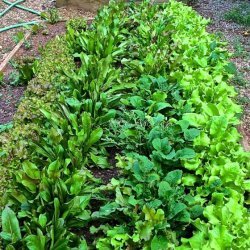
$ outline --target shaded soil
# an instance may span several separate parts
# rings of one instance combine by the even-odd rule
[[[103,169],[95,167],[91,168],[91,171],[95,177],[96,178],[100,178],[103,182],[105,184],[109,183],[113,177],[114,178],[115,178],[119,176],[119,172],[116,166],[116,160],[115,158],[118,153],[120,153],[120,150],[118,150],[115,148],[107,148],[109,155],[108,159],[109,163],[112,168],[110,169]]]
[[[0,87],[0,124],[4,124],[10,122],[12,119],[18,105],[25,89],[26,88],[22,86],[16,87],[15,87],[7,85],[5,86]]]

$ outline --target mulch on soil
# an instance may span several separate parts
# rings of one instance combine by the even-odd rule
[[[9,76],[13,69],[9,63],[4,70],[4,80],[6,84],[0,87],[0,124],[4,124],[11,121],[17,108],[17,104],[20,102],[20,98],[22,97],[24,92],[26,88],[25,86],[9,86]],[[54,37],[61,34],[65,32],[65,22],[60,22],[54,25],[47,25],[47,28],[49,31],[48,35],[44,35],[40,32],[36,35],[32,35],[29,40],[32,46],[29,50],[25,49],[24,45],[21,47],[14,57],[14,60],[20,57],[38,57],[39,53],[39,49],[43,47],[50,40]]]
[[[0,86],[0,124],[4,124],[9,122],[12,120],[13,114],[14,114],[22,96],[25,89],[25,87],[21,86],[15,87],[7,85],[1,88]]]

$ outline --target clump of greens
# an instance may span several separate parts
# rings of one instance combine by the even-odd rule
[[[235,126],[239,123],[237,116],[242,110],[234,102],[235,90],[226,83],[234,74],[233,66],[227,62],[228,55],[219,41],[205,31],[207,22],[186,6],[174,1],[164,4],[153,4],[149,1],[144,1],[140,4],[112,1],[101,10],[91,26],[81,31],[68,24],[66,35],[58,40],[64,50],[60,52],[63,58],[53,57],[60,66],[55,66],[46,53],[53,51],[53,44],[45,50],[45,56],[37,65],[37,77],[29,82],[27,97],[18,109],[32,101],[37,109],[29,114],[17,115],[16,123],[32,127],[33,134],[25,134],[22,155],[14,151],[11,143],[22,136],[11,137],[1,149],[2,169],[9,169],[12,175],[11,184],[5,192],[2,216],[2,231],[0,235],[6,249],[173,249],[249,249],[250,227],[247,210],[248,199],[245,194],[249,188],[249,154],[243,151],[239,143],[240,137]],[[40,84],[40,90],[33,87],[37,80]],[[46,97],[39,103],[34,102],[41,96]],[[47,85],[47,78],[52,85],[51,90]],[[72,65],[73,60],[78,63],[78,67]],[[18,126],[14,124],[13,132]]]

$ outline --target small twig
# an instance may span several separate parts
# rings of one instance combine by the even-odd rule
[[[4,57],[4,61],[0,64],[0,72],[4,70],[4,69],[8,63],[16,53],[25,41],[30,37],[31,33],[32,32],[28,32],[25,36],[14,48],[6,57],[5,59]]]

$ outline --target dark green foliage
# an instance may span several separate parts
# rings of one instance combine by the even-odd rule
[[[225,16],[226,19],[242,25],[250,26],[250,3],[248,2],[244,2],[246,3],[243,3],[238,6],[233,8],[226,13]]]

